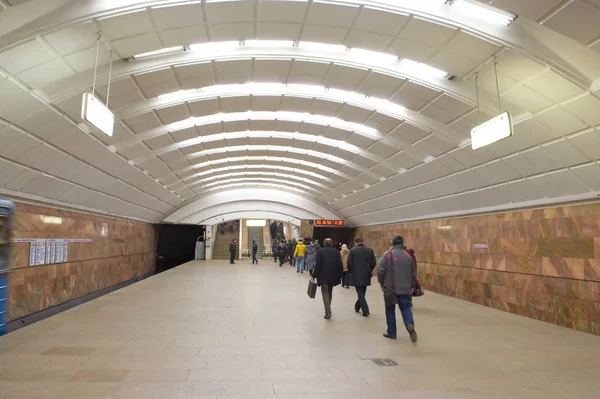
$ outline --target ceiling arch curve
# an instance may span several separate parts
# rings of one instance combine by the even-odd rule
[[[213,225],[227,221],[245,219],[258,219],[275,220],[289,223],[295,226],[300,226],[302,220],[287,214],[273,211],[269,211],[241,210],[243,211],[227,212],[201,220],[193,224]]]
[[[370,139],[379,140],[400,150],[404,149],[402,141],[396,139],[363,124],[345,121],[335,117],[307,113],[278,111],[274,112],[270,111],[257,112],[253,111],[245,112],[223,113],[199,117],[195,117],[164,125],[135,135],[130,139],[121,141],[109,147],[115,150],[121,150],[139,143],[144,140],[148,140],[193,127],[220,124],[227,122],[252,121],[282,121],[303,123],[335,128],[357,134]],[[174,149],[197,144],[202,142],[202,137],[198,137],[176,143],[169,147],[164,147],[160,150],[171,151],[166,148]],[[158,150],[154,150],[152,155],[157,155]]]
[[[270,168],[277,167],[281,164],[295,165],[295,168],[303,172],[310,168],[319,170],[339,177],[346,180],[352,179],[353,177],[336,169],[330,168],[324,165],[311,162],[299,158],[283,157],[257,156],[244,156],[240,157],[231,157],[209,161],[192,165],[185,169],[178,172],[184,172],[210,167],[214,165],[243,163],[237,167],[245,167],[252,168],[256,165],[248,162],[269,162],[269,165],[259,164],[262,166]],[[216,170],[223,168],[217,168],[195,173],[191,175],[182,178],[183,182],[212,173]]]
[[[399,169],[382,157],[376,155],[357,146],[345,142],[311,134],[274,131],[245,131],[241,132],[234,132],[220,133],[212,135],[200,136],[185,142],[178,143],[151,151],[149,157],[135,159],[132,161],[136,164],[143,163],[152,157],[164,154],[180,148],[196,146],[204,143],[225,141],[230,140],[246,138],[279,138],[293,141],[295,140],[313,143],[343,150],[378,163],[392,172],[397,173]],[[194,158],[209,150],[203,150],[186,155],[185,157]],[[225,149],[230,148],[226,146],[220,147]]]
[[[297,187],[304,187],[304,185],[317,187],[328,191],[335,191],[335,189],[325,184],[317,182],[306,177],[287,173],[283,173],[263,171],[244,171],[242,172],[233,172],[217,174],[188,185],[190,188],[198,185],[202,185],[206,188],[208,188],[235,180],[240,181],[236,178],[264,178],[271,176],[272,181],[282,181],[291,180],[289,184],[296,185],[300,185]]]
[[[462,29],[481,38],[493,41],[545,63],[563,75],[585,87],[589,87],[599,76],[598,57],[594,63],[585,62],[584,48],[575,46],[564,37],[543,26],[539,26],[524,18],[519,18],[509,27],[490,24],[485,21],[464,13],[437,0],[424,0],[415,2],[411,0],[396,0],[362,1],[352,4],[338,0],[331,0],[328,4],[354,8],[358,14],[364,6],[373,6],[382,12],[403,15],[409,14],[434,23],[443,24]],[[117,3],[111,0],[77,0],[77,6],[73,6],[74,0],[36,0],[18,7],[12,7],[0,16],[0,43],[3,43],[3,49],[23,42],[36,36],[50,33],[62,27],[85,21],[144,10],[157,6],[181,6],[195,3],[183,1],[165,2],[142,0],[122,0]],[[216,6],[202,3],[200,7],[203,12],[209,12]],[[313,6],[310,2],[305,7],[304,13]],[[246,1],[235,1],[239,4],[249,3]]]
[[[334,180],[326,176],[297,168],[287,167],[279,165],[254,165],[244,164],[242,165],[225,167],[207,170],[206,172],[197,173],[195,177],[201,177],[203,178],[197,182],[211,181],[218,177],[217,175],[222,172],[237,173],[259,171],[267,173],[276,173],[279,171],[289,172],[287,176],[292,176],[295,174],[300,174],[303,176],[309,176],[314,178],[332,183],[334,183]],[[208,175],[208,177],[202,177]],[[191,183],[191,185],[196,183]]]
[[[253,188],[243,188],[236,190],[226,190],[208,194],[192,201],[163,218],[163,222],[172,223],[177,223],[189,216],[205,209],[224,204],[231,204],[250,201],[256,201],[265,203],[284,204],[291,207],[311,213],[315,215],[320,219],[340,219],[340,216],[323,205],[304,196],[282,190],[276,190],[272,188],[265,189]]]
[[[379,179],[380,176],[366,168],[343,158],[331,155],[326,153],[313,150],[308,150],[300,148],[296,148],[289,146],[261,145],[243,145],[239,146],[234,146],[204,150],[185,156],[184,159],[193,159],[210,155],[228,153],[233,153],[240,152],[244,153],[253,152],[266,152],[275,151],[287,153],[293,153],[301,155],[308,155],[351,168],[368,176]],[[187,166],[173,172],[177,173],[193,170],[194,166]]]
[[[343,90],[329,89],[321,86],[307,85],[287,85],[267,83],[251,83],[247,84],[206,87],[188,92],[174,93],[163,98],[157,98],[148,100],[123,108],[119,116],[127,115],[129,117],[138,116],[153,110],[184,103],[211,100],[220,98],[246,96],[277,96],[304,98],[311,98],[338,103],[346,103],[363,109],[375,111],[399,120],[404,120],[417,127],[434,134],[443,140],[457,146],[468,144],[471,139],[461,142],[456,138],[462,136],[445,124],[427,116],[411,110],[390,101],[367,97],[360,94]],[[395,143],[410,148],[410,144],[396,138]],[[424,158],[429,155],[421,154]]]
[[[307,210],[284,203],[260,201],[240,201],[238,202],[220,204],[200,210],[189,215],[179,221],[179,223],[190,224],[215,224],[223,221],[236,219],[231,215],[238,215],[243,212],[246,218],[266,218],[284,221],[297,220],[299,226],[299,221],[303,219],[318,219],[319,216]],[[266,213],[272,213],[268,217]]]

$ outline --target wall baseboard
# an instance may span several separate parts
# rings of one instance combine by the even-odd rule
[[[148,274],[134,278],[130,280],[102,289],[86,295],[61,304],[11,321],[6,324],[6,333],[12,332],[60,313],[118,290],[150,277],[155,275],[157,273],[153,272]]]

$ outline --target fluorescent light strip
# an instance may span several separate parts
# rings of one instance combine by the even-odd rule
[[[272,162],[278,164],[282,163],[295,164],[317,169],[321,171],[336,175],[347,180],[353,179],[353,177],[337,170],[320,164],[314,163],[299,159],[294,158],[263,156],[245,156],[243,157],[233,157],[208,161],[203,163],[192,165],[184,169],[174,171],[176,174],[211,166],[225,163],[248,162],[257,162],[255,161]],[[203,176],[210,173],[213,169],[207,171],[196,173],[190,176],[187,176],[181,179],[184,182],[193,178]],[[260,165],[264,167],[275,167],[278,165]],[[245,164],[239,166],[248,167],[252,167],[252,164]],[[178,183],[177,182],[167,186],[171,186]],[[166,177],[160,179],[161,181],[166,179]]]
[[[401,62],[402,65],[407,72],[414,75],[418,77],[429,78],[436,78],[440,79],[448,77],[448,73],[423,63],[416,62],[408,59],[403,59]]]
[[[252,183],[249,182],[245,183],[237,183],[227,184],[220,186],[211,188],[206,191],[212,191],[219,190],[236,187],[246,187],[250,186],[251,188],[255,188],[258,186],[272,187],[278,190],[282,190],[282,184],[278,184],[259,182],[254,182]],[[299,189],[295,187],[289,187],[284,184],[285,190],[290,190],[298,192],[308,196],[313,196],[309,192]]]
[[[308,156],[336,163],[363,173],[378,180],[380,176],[372,172],[367,168],[356,164],[345,159],[322,152],[287,146],[263,145],[241,145],[239,146],[235,146],[220,148],[209,149],[192,154],[184,156],[185,159],[192,159],[205,156],[226,153],[240,152],[257,151],[273,151],[299,154],[301,156]],[[180,173],[194,169],[193,165],[174,172],[176,173]]]
[[[334,117],[304,113],[284,111],[270,112],[271,111],[248,112],[226,113],[222,113],[211,115],[191,118],[152,129],[148,131],[137,134],[130,139],[114,145],[113,148],[118,149],[123,149],[138,144],[140,141],[147,140],[195,126],[202,126],[226,122],[243,121],[271,121],[281,120],[291,122],[307,123],[324,126],[328,126],[339,129],[357,133],[374,140],[385,140],[385,135],[379,132],[375,129],[362,124],[347,121]],[[201,138],[194,138],[157,149],[152,153],[156,155],[158,151],[168,152],[173,149],[186,147],[197,144],[201,142]]]
[[[165,48],[163,49],[135,55],[132,58],[135,60],[157,56],[169,54],[177,52],[181,52],[186,50],[186,46],[176,46],[178,47]]]
[[[313,187],[307,187],[306,184],[291,182],[286,180],[274,178],[249,177],[247,178],[237,178],[225,180],[208,184],[206,187],[209,189],[216,185],[232,183],[245,182],[264,182],[271,183],[276,182],[282,184],[281,188],[292,186],[304,188],[310,191],[318,192],[327,191],[319,188]],[[206,191],[202,189],[200,190],[192,190],[196,193]]]
[[[209,187],[219,183],[220,179],[226,178],[249,177],[253,178],[255,176],[273,176],[276,178],[282,178],[285,180],[290,179],[299,181],[306,184],[322,188],[329,191],[333,190],[333,189],[320,183],[310,180],[298,175],[294,175],[272,172],[264,171],[266,172],[239,172],[216,175],[198,182],[188,185],[191,186],[202,183],[207,187]],[[210,183],[214,180],[218,181]],[[205,184],[204,182],[209,182]]]
[[[215,174],[222,172],[238,170],[274,170],[285,171],[290,172],[294,174],[303,175],[314,177],[320,180],[324,180],[333,183],[335,183],[333,179],[311,172],[296,168],[282,166],[276,165],[267,165],[263,164],[259,165],[245,164],[243,165],[231,166],[213,169],[208,170],[200,173],[195,174],[194,177],[201,177],[206,175]],[[210,177],[200,180],[203,181],[209,181],[214,177]],[[200,181],[189,184],[190,186],[200,182]]]
[[[478,1],[470,0],[454,0],[448,4],[461,13],[471,17],[477,18],[489,23],[504,25],[510,25],[517,17],[515,14],[509,13]]]
[[[304,141],[305,142],[322,144],[334,148],[339,148],[343,150],[370,160],[377,163],[393,172],[394,174],[398,172],[398,168],[393,165],[385,158],[378,156],[359,147],[343,141],[315,135],[296,132],[264,131],[243,131],[239,132],[229,132],[203,136],[191,139],[185,141],[152,151],[151,156],[145,156],[132,161],[136,165],[147,161],[157,156],[179,149],[210,142],[229,140],[253,138],[276,138],[280,139]],[[191,158],[197,156],[201,156],[202,152],[188,154],[187,157]]]
[[[338,45],[325,43],[309,42],[302,42],[295,43],[291,41],[263,40],[247,40],[241,41],[207,42],[190,45],[188,50],[203,54],[208,54],[212,53],[219,54],[233,50],[242,50],[251,48],[264,49],[290,49],[297,48],[303,50],[314,51],[320,53],[326,53],[340,57],[342,61],[354,61],[360,64],[367,65],[379,65],[393,64],[399,61],[398,55],[357,48],[349,48],[343,45]],[[448,73],[440,71],[432,67],[418,69],[417,76],[424,79],[443,78],[450,75]],[[166,49],[138,55],[132,58],[136,59],[143,57],[165,54],[171,52],[185,50],[189,47],[182,46],[176,48]],[[403,59],[400,62],[400,71],[411,60]],[[413,61],[413,63],[428,66]]]

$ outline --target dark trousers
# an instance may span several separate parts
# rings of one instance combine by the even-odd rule
[[[367,288],[366,286],[363,286],[359,287],[355,287],[357,293],[358,299],[355,304],[355,311],[357,312],[361,310],[362,310],[363,314],[367,315],[371,314],[370,313],[368,304],[366,300],[366,294]]]
[[[233,264],[234,262],[235,257],[235,253],[234,251],[230,251],[230,264]]]
[[[273,253],[273,257],[275,263],[277,260],[278,255],[277,254],[277,250],[274,250]]]
[[[285,256],[281,255],[283,256],[279,256],[279,263],[281,267],[285,262],[284,263],[285,259]]]
[[[398,304],[405,326],[412,325],[414,326],[414,320],[411,308],[411,303],[412,297],[408,295],[398,295]],[[388,329],[387,332],[390,336],[396,337],[397,333],[396,317],[395,310],[395,306],[386,306],[386,320]]]
[[[321,290],[325,311],[325,315],[327,316],[331,316],[332,312],[331,311],[332,295],[333,289],[333,285],[323,284],[321,286]]]
[[[257,253],[255,252],[253,252],[252,255],[252,261],[253,265],[254,263],[258,263],[257,257]]]

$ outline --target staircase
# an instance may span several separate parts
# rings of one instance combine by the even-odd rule
[[[213,245],[212,254],[212,259],[217,260],[229,260],[230,258],[229,245],[233,239],[239,240],[239,232],[229,233],[228,229],[223,236],[218,230]],[[235,259],[237,260],[239,257],[239,243],[238,241],[238,246]]]
[[[252,241],[255,240],[258,246],[257,258],[262,258],[263,251],[264,247],[263,227],[248,227],[248,252],[251,258],[252,250]]]

